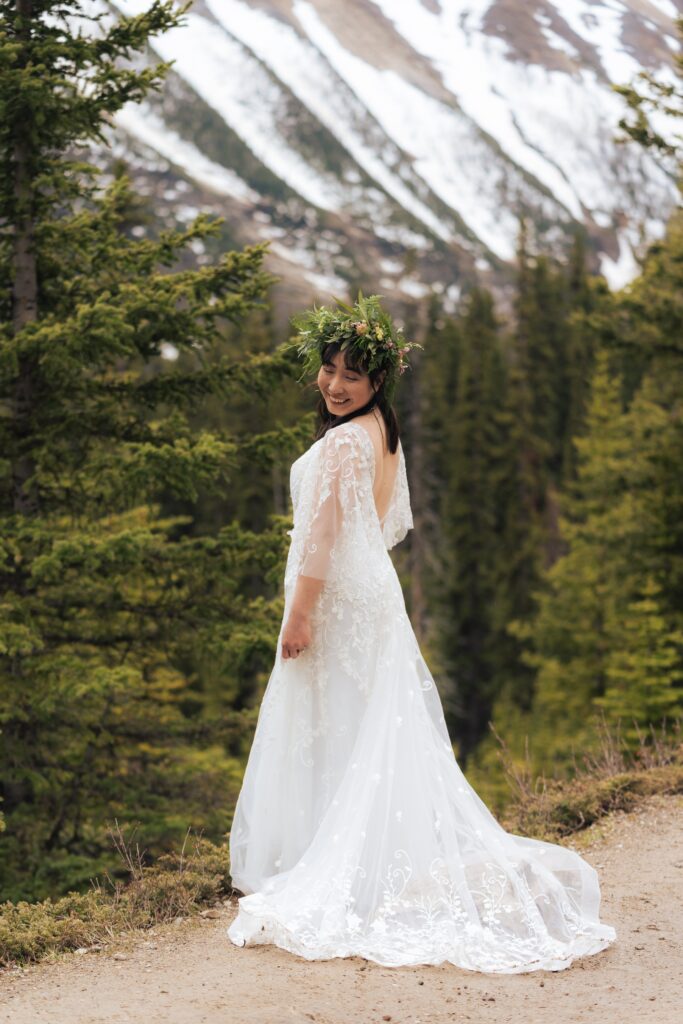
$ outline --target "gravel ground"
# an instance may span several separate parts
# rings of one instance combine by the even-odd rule
[[[602,919],[617,929],[617,943],[601,953],[578,961],[564,971],[501,976],[478,974],[447,965],[389,969],[355,958],[310,963],[270,945],[239,949],[231,944],[224,932],[236,911],[234,901],[209,917],[170,924],[120,939],[98,952],[70,954],[25,969],[0,971],[0,1022],[10,1024],[306,1024],[361,1024],[388,1021],[398,1024],[441,1024],[464,1021],[512,1024],[615,1023],[671,1024],[679,1019],[683,962],[683,797],[659,796],[649,798],[636,812],[615,814],[568,842],[599,870],[602,892]]]

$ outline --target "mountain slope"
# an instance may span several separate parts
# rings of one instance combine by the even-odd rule
[[[161,155],[169,178],[190,188],[198,205],[221,211],[239,240],[273,239],[273,263],[299,290],[320,293],[374,286],[387,293],[417,297],[433,288],[455,303],[463,283],[477,274],[503,285],[514,251],[520,213],[534,222],[540,245],[561,249],[578,222],[587,226],[595,265],[618,287],[637,271],[633,254],[644,237],[656,236],[676,196],[673,182],[649,155],[614,142],[623,103],[610,84],[629,82],[642,67],[670,74],[671,55],[677,48],[673,19],[683,8],[681,0],[471,0],[196,0],[184,24],[152,42],[157,56],[175,62],[164,96],[120,112],[116,128],[119,151],[140,166]],[[131,15],[147,8],[150,0],[112,0],[108,9]]]

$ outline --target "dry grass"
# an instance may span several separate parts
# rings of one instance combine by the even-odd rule
[[[524,766],[520,767],[510,755],[505,742],[495,733],[501,748],[501,756],[513,797],[505,813],[503,824],[508,830],[547,840],[559,839],[582,830],[613,811],[632,809],[644,798],[655,793],[683,793],[683,747],[680,718],[671,724],[663,723],[659,731],[652,726],[648,731],[638,730],[638,744],[634,748],[623,740],[620,726],[611,729],[603,718],[599,725],[599,742],[596,751],[584,755],[580,762],[574,759],[572,778],[564,780],[549,779],[532,774],[527,746]]]
[[[81,948],[97,949],[117,935],[196,913],[202,906],[211,905],[230,892],[227,849],[188,832],[180,852],[162,856],[151,866],[144,864],[144,854],[135,839],[135,829],[128,839],[116,822],[109,835],[125,866],[128,876],[125,881],[115,880],[108,875],[92,882],[92,888],[86,893],[73,892],[56,900],[49,899],[36,903],[21,902],[0,904],[0,965],[7,967],[39,960],[49,953]]]

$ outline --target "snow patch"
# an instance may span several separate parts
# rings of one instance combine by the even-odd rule
[[[295,0],[294,11],[308,35],[385,131],[388,137],[396,141],[403,151],[412,154],[412,166],[435,194],[459,215],[477,237],[502,259],[512,259],[518,223],[513,211],[501,204],[501,195],[512,172],[484,141],[476,128],[456,110],[427,95],[392,71],[381,71],[345,50],[324,24],[311,4],[302,0]],[[441,237],[453,238],[431,214],[429,219],[420,218]]]
[[[327,33],[327,48],[313,45],[288,26],[238,0],[206,0],[208,7],[220,24],[265,62],[294,94],[340,142],[358,164],[406,210],[427,225],[440,237],[448,242],[450,233],[426,205],[422,203],[389,166],[380,148],[393,148],[391,141],[384,137],[375,140],[375,147],[367,140],[367,114],[334,72],[339,70],[334,61],[329,60],[331,47],[341,50],[331,33]],[[316,13],[308,4],[295,4],[294,10],[315,43],[321,42],[310,31],[310,17],[318,21],[318,28],[323,29]],[[389,155],[399,158],[398,152]]]
[[[508,60],[504,42],[481,33],[481,20],[489,4],[468,4],[465,11],[457,0],[444,0],[438,13],[426,8],[420,0],[372,0],[413,48],[431,61],[465,113],[497,142],[505,154],[550,191],[578,221],[584,221],[585,211],[630,211],[641,217],[655,210],[661,215],[671,208],[677,195],[672,181],[650,156],[630,150],[627,160],[613,142],[619,120],[626,110],[622,99],[590,69],[571,74]],[[623,5],[611,0],[602,5],[584,0],[557,0],[558,13],[597,49],[608,74],[627,78],[636,65],[632,57],[624,52],[620,39]]]
[[[323,301],[330,301],[340,297],[343,300],[348,297],[348,285],[346,281],[334,275],[306,271],[303,276],[315,287],[317,296],[323,298]]]
[[[657,9],[666,16],[673,20],[680,16],[680,12],[676,4],[671,1],[673,0],[649,0],[649,4]]]
[[[306,249],[285,245],[274,240],[270,246],[270,251],[287,262],[295,264],[304,270],[303,276],[318,289],[320,293],[327,291],[333,292],[336,290],[337,294],[346,293],[347,283],[332,272],[326,272],[320,269],[320,263],[319,254]]]
[[[166,342],[162,342],[160,346],[160,353],[162,358],[168,361],[176,361],[179,356],[179,349],[171,343]]]
[[[626,50],[622,41],[623,23],[628,10],[620,0],[603,0],[600,4],[589,0],[555,0],[555,7],[558,14],[573,31],[577,35],[590,44],[598,55],[608,78],[615,83],[628,82],[642,67]]]
[[[606,254],[600,254],[600,268],[611,289],[617,290],[622,288],[638,275],[640,269],[630,245],[624,234],[618,234],[619,254],[616,261]]]
[[[130,102],[118,111],[115,118],[117,124],[130,134],[152,148],[196,182],[217,194],[229,196],[243,203],[255,204],[261,198],[233,171],[208,159],[192,144],[183,139],[165,124],[163,120],[154,113],[146,102],[136,103]],[[165,194],[167,198],[174,198],[174,194],[170,196]]]
[[[423,283],[412,278],[404,277],[397,282],[398,288],[404,293],[416,299],[420,299],[430,294],[431,288]]]
[[[592,212],[593,221],[601,228],[606,229],[612,227],[613,220],[609,213],[596,210]]]
[[[373,228],[375,235],[391,243],[397,244],[407,249],[412,249],[423,252],[427,251],[430,246],[428,239],[424,236],[403,225],[395,224],[374,224]]]
[[[184,204],[175,209],[175,212],[177,219],[184,223],[189,223],[196,219],[200,212],[199,208],[193,205]]]
[[[536,11],[534,16],[544,37],[551,48],[568,56],[574,61],[580,61],[580,55],[574,45],[567,39],[555,31],[552,26],[552,20],[545,11]]]
[[[462,289],[460,285],[453,283],[445,289],[443,296],[443,309],[445,313],[452,314],[456,312],[462,296]]]
[[[285,97],[279,85],[241,43],[206,18],[192,13],[185,13],[185,24],[153,38],[152,47],[165,60],[174,60],[174,68],[196,92],[240,137],[260,161],[308,202],[327,210],[336,211],[343,205],[344,191],[337,179],[316,169],[294,149],[282,134],[281,127],[285,112]],[[148,0],[111,0],[125,14],[139,14],[149,8]]]
[[[396,275],[402,272],[404,268],[403,264],[399,261],[384,258],[380,260],[380,268],[386,273]]]

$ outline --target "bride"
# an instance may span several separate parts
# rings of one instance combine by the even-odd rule
[[[510,973],[567,968],[576,957],[597,953],[616,939],[615,929],[599,921],[600,890],[596,870],[569,848],[505,832],[466,780],[454,757],[438,692],[411,627],[399,581],[388,552],[413,527],[404,455],[391,402],[410,347],[375,297],[360,298],[354,307],[315,308],[296,321],[305,375],[317,370],[320,423],[317,440],[290,468],[294,523],[284,580],[285,606],[276,659],[263,699],[230,835],[231,876],[234,887],[243,893],[227,935],[238,946],[270,942],[309,960],[357,956],[388,966],[449,963],[474,971]]]

